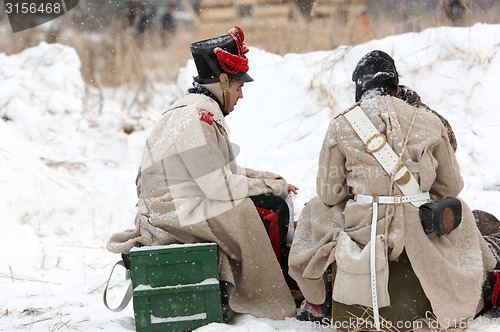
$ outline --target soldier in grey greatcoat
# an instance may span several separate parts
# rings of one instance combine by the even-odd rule
[[[408,200],[395,182],[395,176],[386,171],[360,138],[346,118],[347,114],[359,106],[403,163],[418,183],[419,189],[433,200],[448,196],[457,197],[464,186],[455,155],[443,123],[435,114],[419,110],[397,97],[398,77],[393,60],[385,52],[373,51],[362,57],[353,74],[353,80],[356,84],[356,104],[332,120],[326,133],[320,154],[317,178],[317,197],[313,198],[302,211],[292,244],[289,261],[290,274],[297,282],[305,297],[301,310],[309,317],[322,314],[320,306],[326,300],[325,273],[334,262],[337,270],[333,287],[333,300],[342,304],[372,307],[373,303],[371,283],[370,257],[372,214],[375,206],[357,198],[364,196],[376,201],[383,197],[394,197],[394,204],[377,204],[375,260],[377,305],[381,308],[391,306],[391,299],[388,290],[389,262],[398,260],[403,253],[407,257],[438,321],[448,326],[473,317],[482,307],[482,287],[487,271],[495,267],[495,260],[477,227],[472,213],[466,204],[462,201],[462,219],[460,225],[446,236],[425,233],[419,215],[419,209]]]
[[[232,112],[239,98],[243,97],[242,90],[244,83],[254,81],[248,74],[248,61],[245,54],[248,50],[244,43],[243,31],[235,26],[227,35],[191,44],[191,50],[198,72],[190,93],[176,101],[160,118],[146,143],[138,183],[139,201],[134,230],[113,235],[108,244],[108,250],[117,253],[126,253],[135,245],[161,245],[178,243],[216,242],[219,249],[219,261],[220,279],[226,282],[230,308],[236,312],[274,319],[282,319],[295,315],[295,304],[281,270],[278,260],[256,206],[252,200],[257,196],[260,200],[284,200],[290,191],[296,192],[298,188],[288,183],[277,174],[238,167],[235,158],[235,153],[229,139],[229,130],[224,117]]]

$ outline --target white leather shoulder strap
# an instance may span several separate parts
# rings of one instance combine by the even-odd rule
[[[373,155],[388,174],[392,176],[395,172],[395,182],[404,195],[412,195],[421,194],[422,192],[417,181],[404,164],[399,162],[399,157],[391,147],[387,143],[385,135],[380,133],[373,124],[360,106],[357,106],[343,115],[351,125],[357,134],[365,144],[366,151]],[[427,200],[421,201],[413,201],[410,203],[417,207],[427,202]]]

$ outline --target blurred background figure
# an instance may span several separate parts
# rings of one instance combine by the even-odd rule
[[[468,16],[470,9],[468,5],[466,0],[442,0],[440,5],[443,12],[446,18],[451,21],[451,24],[456,26],[463,25]]]
[[[370,18],[368,14],[368,9],[365,7],[359,14],[354,17],[351,23],[349,31],[349,40],[352,44],[356,44],[365,42],[374,38],[374,33],[372,23]]]
[[[137,27],[137,31],[139,36],[142,36],[146,30],[147,29],[151,26],[152,26],[154,16],[156,15],[156,7],[152,6],[154,7],[149,8],[146,10],[144,10],[140,16],[139,21]]]
[[[166,8],[166,12],[161,16],[161,27],[162,41],[165,46],[168,42],[168,39],[170,35],[171,35],[175,32],[176,28],[176,24],[174,16],[175,11],[176,12],[177,8],[174,4],[170,3],[169,3]]]
[[[127,17],[128,19],[129,26],[133,26],[135,22],[136,18],[142,11],[142,9],[140,5],[134,3],[130,3],[128,9]]]

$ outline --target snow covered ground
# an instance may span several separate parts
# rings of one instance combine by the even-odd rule
[[[109,312],[102,303],[102,292],[112,266],[120,257],[106,251],[105,244],[110,234],[132,227],[135,208],[135,177],[144,141],[150,128],[168,105],[188,88],[196,70],[192,61],[180,70],[177,84],[159,86],[148,111],[124,110],[122,89],[104,90],[104,104],[100,108],[93,89],[85,86],[79,71],[80,63],[75,50],[61,45],[44,43],[10,57],[0,52],[0,209],[2,216],[0,220],[0,330],[53,331],[134,331],[132,304],[120,313]],[[500,124],[497,81],[500,76],[500,26],[479,24],[469,28],[438,28],[375,40],[352,48],[342,47],[329,51],[279,56],[253,47],[249,53],[251,75],[256,80],[244,87],[244,98],[228,118],[233,142],[241,147],[239,163],[247,167],[270,170],[281,174],[290,182],[300,187],[299,195],[293,198],[297,219],[304,203],[314,196],[318,153],[329,119],[353,103],[354,87],[350,77],[357,61],[370,50],[381,49],[394,56],[400,76],[400,82],[415,89],[426,103],[448,119],[458,138],[457,154],[466,185],[461,195],[472,208],[485,210],[500,217],[500,178],[498,134]],[[241,315],[230,324],[213,324],[200,328],[196,332],[229,331],[313,331],[330,329],[293,321],[274,321]],[[118,271],[110,291],[111,306],[116,306],[127,286],[123,271]],[[475,319],[467,331],[500,331],[500,324],[488,317]],[[123,131],[124,124],[139,121],[146,129],[128,135]]]

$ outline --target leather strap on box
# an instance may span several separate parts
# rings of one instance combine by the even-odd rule
[[[119,312],[123,310],[128,304],[132,298],[133,294],[132,280],[130,280],[130,282],[124,297],[118,307],[114,308],[110,308],[108,304],[107,297],[107,293],[109,284],[115,268],[118,264],[126,268],[123,260],[116,262],[112,269],[104,290],[103,297],[103,301],[106,308],[114,312]]]

